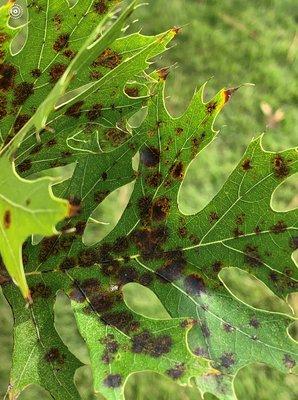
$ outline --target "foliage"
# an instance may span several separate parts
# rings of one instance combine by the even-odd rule
[[[190,162],[215,138],[214,119],[236,89],[223,89],[208,103],[203,103],[203,87],[195,94],[186,112],[179,119],[170,116],[164,104],[164,86],[169,70],[164,68],[150,74],[145,73],[151,59],[165,50],[169,41],[180,31],[176,28],[154,37],[135,34],[114,40],[133,5],[111,26],[105,16],[113,2],[89,1],[78,2],[65,13],[65,4],[54,3],[46,10],[47,2],[31,3],[28,7],[29,18],[28,39],[21,51],[13,56],[7,52],[8,33],[3,32],[2,94],[2,115],[3,154],[17,150],[14,163],[23,179],[46,169],[76,163],[71,178],[53,186],[54,195],[69,200],[73,215],[59,225],[59,235],[44,238],[36,245],[27,240],[23,250],[25,269],[34,304],[25,308],[23,300],[2,270],[3,290],[14,312],[14,353],[9,394],[15,397],[29,384],[38,383],[58,399],[79,398],[72,378],[80,363],[62,342],[54,327],[53,308],[57,292],[62,289],[70,297],[78,328],[89,349],[95,389],[109,398],[122,398],[125,382],[132,373],[149,369],[162,373],[181,383],[188,384],[193,376],[202,392],[211,392],[223,399],[234,399],[233,377],[238,369],[252,362],[264,362],[283,371],[291,371],[295,365],[295,344],[287,330],[294,317],[255,309],[236,299],[222,284],[221,269],[232,266],[253,274],[283,299],[295,289],[296,267],[291,257],[297,242],[294,212],[277,213],[270,206],[271,196],[277,186],[297,170],[297,156],[294,148],[278,153],[264,152],[260,137],[252,141],[239,164],[216,197],[198,215],[186,216],[180,212],[177,202],[178,192]],[[113,190],[133,180],[134,188],[128,205],[116,228],[101,242],[87,247],[81,240],[90,214]],[[136,282],[151,289],[163,303],[172,318],[150,319],[132,311],[123,300],[123,289],[128,282]],[[127,120],[147,104],[147,116],[140,126],[133,128]],[[139,168],[133,169],[132,158],[139,153]],[[32,52],[31,36],[40,51]],[[37,35],[42,25],[46,36]],[[94,32],[84,41],[92,27]]]

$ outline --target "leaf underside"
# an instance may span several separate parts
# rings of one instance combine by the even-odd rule
[[[79,395],[73,382],[76,369],[81,365],[64,344],[55,330],[53,308],[57,292],[62,290],[69,296],[79,330],[89,349],[95,391],[100,392],[108,399],[124,399],[124,385],[132,373],[148,370],[159,372],[183,384],[196,384],[202,393],[209,392],[221,399],[235,399],[233,380],[238,370],[249,363],[263,362],[284,372],[292,372],[297,362],[297,346],[287,331],[294,317],[252,308],[235,297],[226,287],[221,278],[221,270],[232,267],[244,270],[264,283],[275,294],[286,301],[289,294],[297,290],[297,268],[291,256],[298,243],[296,211],[276,212],[271,208],[271,197],[276,188],[298,169],[296,148],[277,153],[267,152],[262,148],[261,137],[252,141],[240,162],[214,199],[198,214],[187,216],[180,212],[177,201],[178,193],[190,162],[218,135],[213,126],[215,118],[235,90],[222,90],[208,102],[203,102],[203,87],[197,91],[184,114],[177,119],[169,115],[164,103],[164,87],[168,69],[148,73],[149,62],[164,51],[178,32],[176,28],[156,36],[144,36],[138,33],[116,39],[109,35],[107,47],[86,64],[68,85],[68,93],[55,111],[48,109],[47,122],[38,137],[33,124],[17,151],[14,161],[18,173],[25,178],[50,168],[75,164],[71,178],[52,186],[54,196],[69,200],[75,215],[58,225],[59,234],[43,238],[37,245],[28,240],[23,247],[23,261],[33,303],[27,308],[1,265],[0,282],[14,313],[14,351],[9,394],[15,398],[29,384],[40,384],[57,400],[78,399]],[[27,41],[19,53],[12,56],[8,48],[14,32],[1,21],[0,109],[2,147],[6,147],[31,118],[42,119],[34,113],[51,92],[88,37],[117,2],[81,0],[68,10],[64,2],[39,0],[28,3]],[[127,206],[115,229],[103,241],[88,247],[81,241],[86,225],[95,208],[113,191],[130,182],[134,182],[134,188]],[[131,281],[152,289],[172,317],[166,320],[150,319],[131,311],[123,299],[123,287]],[[139,127],[132,128],[127,120],[147,105],[147,116]],[[139,153],[139,163],[136,171],[132,166],[132,158]]]

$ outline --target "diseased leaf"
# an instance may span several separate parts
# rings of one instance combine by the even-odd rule
[[[183,384],[191,384],[193,376],[202,393],[209,392],[224,400],[236,399],[232,382],[239,369],[252,362],[263,362],[285,372],[292,372],[297,362],[297,345],[288,333],[289,324],[294,320],[293,316],[256,309],[237,299],[226,287],[221,278],[221,269],[232,267],[242,269],[255,276],[278,296],[286,300],[288,295],[297,289],[297,268],[291,256],[297,245],[297,214],[295,210],[281,213],[273,210],[270,203],[273,192],[285,179],[297,171],[297,151],[293,148],[280,153],[267,152],[262,148],[261,137],[252,141],[239,164],[214,199],[199,214],[187,216],[180,212],[177,200],[180,187],[190,163],[218,134],[213,128],[214,120],[236,89],[224,89],[205,104],[203,100],[203,87],[197,91],[185,113],[176,119],[168,113],[164,103],[164,84],[169,71],[166,67],[149,75],[145,72],[151,59],[162,53],[179,30],[175,28],[165,33],[152,37],[134,34],[111,41],[106,49],[95,55],[70,85],[68,94],[59,99],[57,110],[50,113],[38,142],[33,126],[15,155],[17,169],[23,178],[52,167],[76,164],[72,176],[53,187],[54,194],[69,201],[76,214],[59,224],[60,234],[43,238],[37,245],[27,241],[24,250],[25,268],[34,303],[27,309],[21,306],[21,298],[2,271],[0,277],[4,292],[12,307],[16,318],[14,356],[9,394],[16,397],[28,384],[35,383],[45,387],[55,399],[78,398],[73,383],[74,372],[80,364],[61,342],[54,328],[53,305],[57,291],[62,290],[69,296],[79,330],[89,349],[95,391],[100,392],[108,399],[122,399],[126,381],[131,374],[146,370],[155,370]],[[35,25],[29,26],[29,37],[36,34],[34,26],[44,27],[45,39],[38,37],[33,55],[24,68],[24,74],[14,73],[9,91],[4,92],[7,112],[2,119],[4,145],[21,129],[48,95],[69,64],[71,51],[77,52],[113,2],[85,0],[62,12],[60,3],[50,2],[46,13],[28,5],[28,12]],[[117,226],[103,241],[87,247],[82,240],[86,225],[95,208],[113,191],[130,182],[134,182],[134,188],[127,206]],[[123,297],[123,287],[130,282],[136,282],[151,289],[163,304],[172,318],[162,320],[147,318],[130,310]],[[16,100],[16,89],[24,80],[34,84],[33,91],[21,104],[17,116],[11,112]],[[8,58],[9,64],[18,71],[30,49],[27,44],[17,56]],[[130,127],[129,118],[148,105],[146,118],[139,127]],[[32,362],[27,363],[24,347],[32,351]],[[134,171],[132,159],[139,154],[139,166]],[[46,7],[48,3],[40,0],[39,7]]]
[[[43,178],[31,181],[23,179],[17,175],[13,165],[6,156],[0,158],[0,233],[0,252],[3,261],[12,279],[20,288],[23,295],[27,300],[31,299],[30,292],[27,284],[23,266],[22,253],[22,246],[26,239],[32,235],[50,236],[56,233],[55,225],[66,217],[69,213],[67,201],[57,198],[53,195],[50,186],[51,178]]]

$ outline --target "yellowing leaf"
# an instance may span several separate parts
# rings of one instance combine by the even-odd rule
[[[22,258],[22,245],[27,238],[31,235],[36,234],[47,236],[57,233],[55,225],[67,215],[68,211],[68,202],[57,198],[53,195],[50,186],[51,178],[43,178],[31,181],[23,179],[16,173],[14,166],[5,155],[0,161],[0,253],[8,271],[13,280],[19,287],[24,297],[30,301],[30,293],[25,276]]]

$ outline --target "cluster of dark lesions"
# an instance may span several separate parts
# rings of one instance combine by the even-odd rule
[[[106,264],[104,274],[98,279],[98,271],[95,267],[89,270],[91,278],[87,279],[83,278],[84,274],[80,271],[68,271],[73,280],[73,284],[69,294],[73,304],[80,330],[85,334],[85,327],[80,325],[80,313],[94,317],[98,323],[93,328],[99,336],[98,345],[101,351],[101,360],[104,366],[103,377],[103,385],[111,388],[120,387],[127,376],[110,372],[119,369],[120,354],[129,353],[134,356],[134,364],[135,372],[140,368],[137,357],[145,355],[153,359],[157,359],[169,356],[174,346],[178,345],[177,337],[183,337],[187,331],[196,321],[183,321],[177,325],[178,332],[174,335],[172,331],[160,332],[155,332],[153,324],[128,309],[123,299],[122,286],[129,282],[139,282],[150,281],[151,277],[142,275],[132,267],[122,267],[111,262]],[[169,362],[170,367],[166,371],[161,371],[175,379],[181,378],[188,369],[189,354],[184,350],[181,364],[174,360]]]

